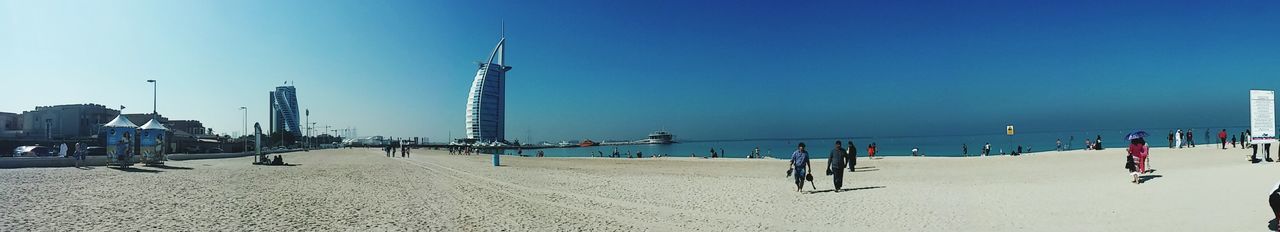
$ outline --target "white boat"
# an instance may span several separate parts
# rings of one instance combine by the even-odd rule
[[[675,143],[673,135],[666,131],[657,131],[648,135],[648,138],[643,140],[637,141],[645,144],[668,144]]]

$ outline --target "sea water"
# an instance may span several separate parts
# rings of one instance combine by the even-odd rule
[[[914,136],[887,136],[875,137],[784,139],[734,140],[701,140],[683,141],[673,144],[650,144],[539,149],[548,157],[588,157],[602,154],[608,157],[616,148],[622,157],[640,152],[646,157],[661,155],[676,157],[708,157],[713,150],[725,157],[742,158],[750,154],[757,147],[763,156],[788,159],[799,143],[805,143],[807,151],[816,158],[825,157],[834,147],[835,140],[842,141],[842,146],[847,146],[847,141],[853,141],[860,157],[867,157],[867,145],[875,143],[878,151],[876,156],[910,156],[912,148],[917,148],[920,154],[927,156],[954,157],[966,156],[963,151],[963,146],[968,145],[967,157],[980,155],[982,146],[986,143],[991,143],[991,155],[1009,154],[1021,144],[1024,153],[1054,151],[1059,150],[1055,141],[1062,140],[1062,150],[1078,150],[1084,148],[1085,140],[1094,140],[1101,137],[1103,148],[1126,148],[1130,142],[1124,137],[1133,131],[1144,130],[1150,134],[1146,139],[1150,147],[1167,147],[1169,143],[1167,138],[1170,128],[1158,128],[1154,129],[1120,129],[1085,131],[1041,132],[1018,133],[1012,136],[1000,133],[968,135]],[[1217,133],[1224,128],[1193,128],[1195,143],[1218,145]],[[1245,127],[1227,127],[1228,135],[1228,142],[1233,135],[1238,137]],[[538,150],[525,150],[524,155],[532,156]],[[1209,138],[1204,137],[1204,131],[1209,131]],[[517,151],[507,150],[507,154],[513,154]]]

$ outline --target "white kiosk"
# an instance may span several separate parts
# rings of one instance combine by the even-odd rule
[[[132,145],[136,136],[135,132],[138,126],[134,124],[122,115],[118,115],[116,118],[104,125],[101,134],[102,138],[105,138],[105,145],[108,159],[107,166],[118,166],[123,167],[130,166],[135,162],[132,156],[133,152]]]
[[[138,128],[138,137],[140,148],[141,162],[146,165],[163,165],[166,159],[164,151],[164,141],[167,130],[164,126],[155,119],[152,119]]]

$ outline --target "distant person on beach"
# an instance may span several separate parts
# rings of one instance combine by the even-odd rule
[[[857,153],[858,147],[851,141],[847,141],[846,160],[847,166],[850,172],[854,171],[856,165],[857,159]]]
[[[1093,145],[1094,145],[1094,150],[1102,150],[1103,148],[1101,144],[1102,144],[1102,140],[1100,135],[1097,135],[1096,139]]]
[[[1236,135],[1232,135],[1231,142],[1232,147],[1235,148],[1237,147],[1237,140],[1238,142]]]
[[[1060,138],[1058,138],[1056,142],[1056,151],[1063,151],[1062,142]]]
[[[1017,156],[1021,155],[1023,148],[1023,146],[1022,145],[1018,145],[1016,149],[1011,155],[1013,156]]]
[[[799,143],[796,151],[792,154],[789,165],[789,172],[787,172],[793,176],[797,187],[797,192],[801,192],[803,188],[807,173],[806,170],[810,170],[809,155],[805,149],[805,143]]]
[[[719,153],[717,154],[720,154],[721,157],[727,157],[724,155],[726,155],[723,148],[721,148]]]
[[[846,166],[844,161],[846,153],[847,153],[842,146],[841,141],[835,141],[835,147],[830,151],[828,159],[827,175],[833,176],[833,181],[834,187],[837,192],[841,190],[843,178],[844,169]]]
[[[869,159],[873,159],[875,154],[874,149],[874,143],[870,143],[872,144],[868,144],[867,148],[867,152],[869,157]]]
[[[1174,137],[1175,135],[1173,131],[1174,130],[1170,130],[1167,139],[1168,137],[1169,146],[1167,147],[1172,148],[1174,148],[1175,144],[1174,141],[1175,137]]]
[[[1184,136],[1183,137],[1183,133],[1181,129],[1178,129],[1175,134],[1176,135],[1175,139],[1175,143],[1177,147],[1178,148],[1183,148],[1182,140]]]
[[[1189,147],[1193,148],[1195,147],[1195,143],[1193,135],[1194,134],[1193,129],[1188,129],[1187,134],[1187,142]]]
[[[968,152],[967,144],[962,144],[962,155],[967,157],[967,150]]]
[[[912,156],[918,156],[918,147],[913,147],[912,152]]]
[[[74,152],[75,167],[80,167],[84,161],[87,154],[87,147],[85,147],[83,143],[76,142],[75,147],[75,154]]]
[[[1146,144],[1144,139],[1140,138],[1137,138],[1132,140],[1127,152],[1132,158],[1135,165],[1135,168],[1131,170],[1132,182],[1138,185],[1139,181],[1139,175],[1146,172],[1146,165],[1149,149]]]
[[[1221,145],[1221,149],[1226,149],[1226,143],[1227,133],[1225,129],[1222,129],[1219,134],[1218,136],[1220,140]]]
[[[760,150],[759,147],[755,147],[753,150],[750,158],[761,158],[760,154]]]
[[[990,143],[988,142],[984,144],[984,145],[982,148],[981,155],[983,156],[987,156],[989,155],[991,150]]]

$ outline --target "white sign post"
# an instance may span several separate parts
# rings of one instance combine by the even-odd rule
[[[1277,143],[1277,138],[1275,128],[1274,101],[1274,90],[1250,90],[1251,127],[1251,134],[1249,139],[1250,143],[1254,144]]]

